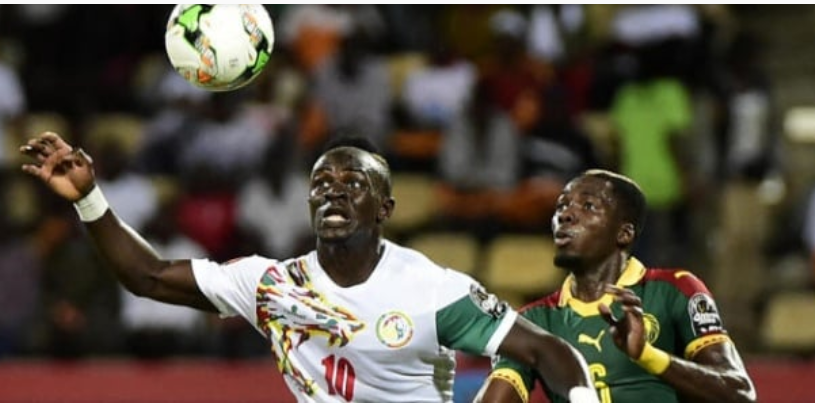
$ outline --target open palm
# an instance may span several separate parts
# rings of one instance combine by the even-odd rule
[[[40,179],[57,194],[70,201],[77,201],[89,192],[93,187],[95,182],[91,158],[80,149],[75,149],[54,132],[45,132],[30,140],[24,145],[19,148],[21,152],[35,160],[35,162],[22,165],[23,171]]]

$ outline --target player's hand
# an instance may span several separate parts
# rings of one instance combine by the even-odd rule
[[[56,193],[62,197],[72,202],[79,200],[93,189],[95,181],[91,158],[79,148],[74,148],[66,142],[58,135],[52,132],[45,132],[30,140],[24,145],[20,147],[20,152],[32,158],[35,162],[22,165],[23,171],[37,177]]]
[[[621,303],[623,314],[622,318],[615,318],[609,306],[602,304],[599,305],[600,314],[603,318],[610,326],[610,333],[615,344],[630,357],[636,359],[641,356],[646,340],[645,335],[646,331],[643,318],[642,301],[633,291],[606,283],[604,291],[613,295],[615,302]]]

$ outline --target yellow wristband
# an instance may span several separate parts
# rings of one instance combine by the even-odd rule
[[[671,359],[668,353],[653,346],[649,343],[645,343],[643,350],[639,358],[635,362],[651,374],[659,375],[666,371],[670,363]]]

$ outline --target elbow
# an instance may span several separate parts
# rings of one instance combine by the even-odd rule
[[[739,387],[737,388],[739,397],[738,402],[743,403],[755,403],[758,401],[757,397],[757,393],[753,383],[749,376],[745,373],[739,377]]]
[[[732,395],[729,399],[723,400],[732,403],[757,403],[757,398],[756,394],[754,390],[739,390]]]
[[[732,385],[735,387],[729,388],[732,392],[726,399],[720,400],[734,403],[756,403],[758,400],[756,391],[750,379],[743,377],[739,377],[737,381],[737,385]]]
[[[738,394],[740,397],[736,400],[740,403],[755,403],[758,401],[756,392],[754,388],[753,388],[751,384],[748,388],[740,390]]]

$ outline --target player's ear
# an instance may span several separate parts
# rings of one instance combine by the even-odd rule
[[[620,246],[625,248],[632,244],[635,238],[636,233],[635,228],[633,223],[625,222],[627,223],[623,223],[618,232],[617,237],[617,244]]]
[[[392,214],[395,207],[395,200],[391,197],[387,197],[381,204],[377,216],[377,223],[381,223],[388,219]]]

